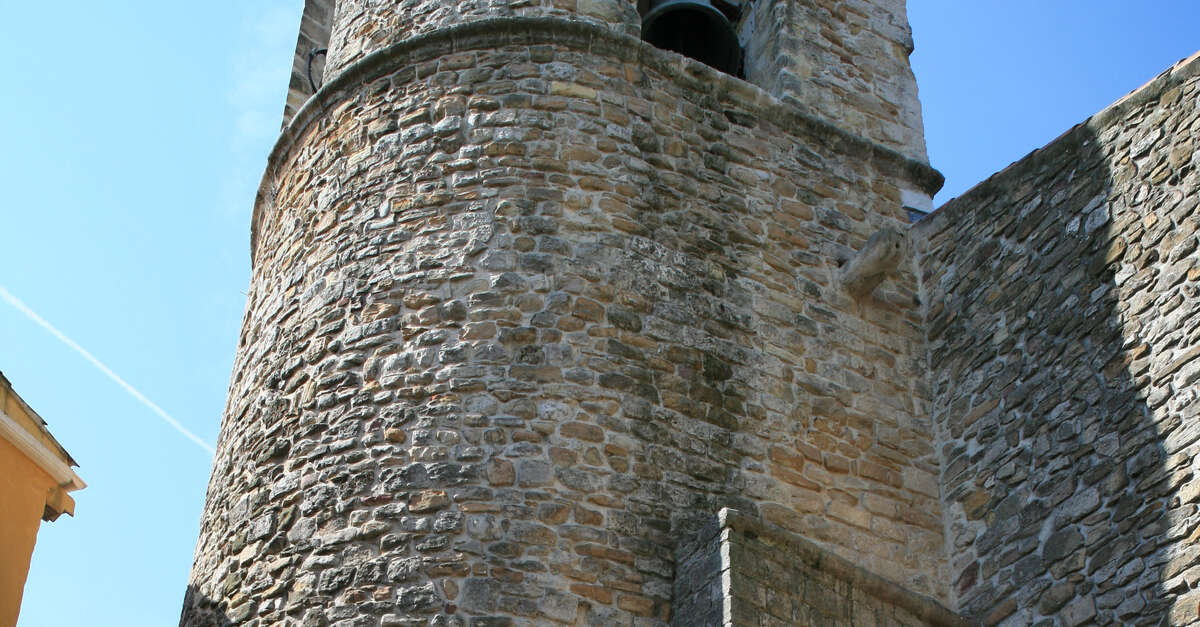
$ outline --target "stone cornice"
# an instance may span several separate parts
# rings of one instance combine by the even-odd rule
[[[631,36],[583,22],[552,18],[507,17],[473,21],[404,40],[365,56],[325,82],[321,87],[297,112],[281,133],[272,150],[256,197],[251,226],[251,260],[253,265],[263,208],[274,199],[276,178],[291,156],[293,149],[309,128],[333,106],[346,98],[361,85],[390,73],[403,66],[462,51],[487,49],[511,45],[537,45],[556,44],[602,56],[643,65],[674,81],[703,87],[720,100],[736,99],[736,105],[784,129],[817,140],[827,149],[895,173],[932,197],[941,186],[945,178],[927,164],[907,157],[898,152],[848,132],[793,105],[784,103],[751,84],[707,67],[695,61],[664,52]]]

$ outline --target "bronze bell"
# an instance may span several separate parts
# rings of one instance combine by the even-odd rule
[[[736,7],[720,0],[715,0],[725,8],[725,12],[708,0],[651,0],[649,10],[645,13],[642,23],[642,38],[656,47],[680,53],[728,74],[737,75],[740,69],[742,51],[731,19],[736,19]]]

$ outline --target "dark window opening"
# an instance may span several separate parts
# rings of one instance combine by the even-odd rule
[[[720,0],[644,0],[638,4],[643,16],[642,38],[656,47],[682,54],[723,72],[740,77],[742,68],[742,51],[738,41],[735,25],[740,17],[741,10],[738,5]]]

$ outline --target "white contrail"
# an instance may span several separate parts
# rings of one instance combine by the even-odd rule
[[[0,285],[0,298],[9,303],[28,318],[45,329],[82,356],[140,402],[160,417],[180,433],[211,454],[215,453],[214,448],[202,439],[190,431],[156,404],[151,401],[86,350],[61,332],[52,325],[29,308],[21,301]]]

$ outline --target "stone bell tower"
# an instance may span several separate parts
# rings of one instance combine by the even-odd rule
[[[905,206],[925,209],[942,178],[927,165],[916,86],[907,59],[912,47],[903,0],[755,0],[702,2],[605,0],[307,0],[283,129],[262,180],[252,223],[253,277],[182,624],[401,625],[654,625],[744,621],[717,606],[734,591],[688,557],[717,521],[747,520],[738,537],[779,552],[800,546],[916,614],[933,615],[947,594],[936,464],[919,361],[920,315],[911,261],[876,269],[866,290],[847,290],[842,276],[872,235],[906,223]],[[865,611],[847,595],[845,605],[796,600],[781,621]]]

